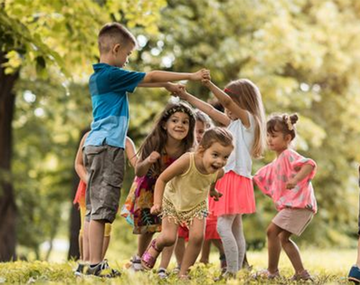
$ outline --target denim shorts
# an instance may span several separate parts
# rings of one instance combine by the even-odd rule
[[[107,145],[103,145],[101,146],[86,146],[83,151],[83,159],[88,175],[88,181],[86,191],[86,220],[103,220],[106,222],[112,223],[116,216],[118,210],[122,184],[124,175],[125,162],[124,153],[124,149]]]

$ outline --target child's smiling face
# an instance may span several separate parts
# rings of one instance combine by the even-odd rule
[[[173,114],[172,114],[166,122],[163,128],[167,131],[167,135],[171,138],[180,141],[184,139],[188,134],[190,126],[190,119],[188,114],[181,112],[177,112]]]
[[[203,151],[202,156],[203,167],[205,171],[209,174],[214,173],[226,165],[228,159],[233,149],[232,145],[225,146],[221,144],[218,142],[214,142],[210,147]]]

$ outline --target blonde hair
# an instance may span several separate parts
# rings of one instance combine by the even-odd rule
[[[253,158],[261,158],[265,149],[266,143],[265,114],[261,94],[258,88],[254,83],[247,79],[238,79],[240,80],[233,81],[227,84],[225,88],[225,91],[238,106],[252,114],[255,120],[255,136],[253,145],[251,150],[251,154]]]

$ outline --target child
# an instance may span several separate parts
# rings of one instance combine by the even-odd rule
[[[81,227],[79,233],[79,239],[80,261],[74,275],[80,276],[84,271],[85,266],[89,261],[89,244],[88,233],[89,223],[85,221],[85,213],[86,209],[85,200],[87,173],[83,161],[83,151],[82,151],[84,142],[90,132],[86,132],[82,138],[78,149],[75,161],[75,169],[80,179],[79,185],[74,199],[73,203],[79,205],[81,221]],[[132,167],[135,167],[138,158],[137,158],[135,146],[132,140],[128,137],[126,137],[126,145],[125,147],[126,155]],[[104,258],[110,241],[111,224],[106,222],[105,228],[102,255],[102,259]]]
[[[276,153],[277,158],[272,162],[259,170],[254,177],[254,181],[258,186],[262,192],[272,198],[279,212],[272,221],[267,230],[268,246],[268,269],[260,273],[260,275],[272,279],[280,276],[278,266],[281,248],[283,248],[290,260],[295,270],[295,274],[291,280],[312,280],[310,274],[304,268],[301,259],[299,250],[297,246],[290,238],[292,234],[300,236],[310,222],[317,210],[317,206],[313,188],[311,181],[315,174],[316,163],[313,160],[305,158],[290,148],[290,144],[296,135],[295,124],[299,117],[295,114],[289,116],[285,114],[272,116],[267,123],[267,137],[269,149]]]
[[[140,258],[148,246],[154,233],[161,231],[161,219],[156,215],[152,215],[150,211],[154,201],[154,190],[155,184],[160,174],[172,163],[182,155],[192,149],[194,144],[194,136],[195,118],[191,107],[185,103],[180,102],[176,103],[169,103],[161,114],[150,134],[146,138],[139,150],[140,154],[140,158],[135,170],[136,177],[124,205],[121,215],[127,218],[130,213],[132,217],[134,229],[133,234],[139,234],[137,255],[132,258],[132,266],[134,270],[142,270]]]
[[[185,251],[179,274],[179,278],[188,279],[188,268],[193,265],[201,249],[205,226],[205,218],[207,214],[207,198],[211,187],[210,195],[218,199],[220,196],[214,187],[215,183],[223,174],[223,169],[233,149],[232,135],[223,128],[213,128],[206,132],[195,152],[186,153],[160,175],[155,186],[155,191],[154,204],[151,209],[151,213],[156,214],[162,212],[162,231],[158,237],[152,241],[148,248],[144,253],[141,260],[144,268],[149,269],[153,268],[157,257],[165,246],[171,246],[176,242],[179,225],[186,225],[189,229],[189,242]]]
[[[185,226],[179,226],[178,234],[178,238],[175,247],[175,254],[177,262],[177,266],[176,271],[180,270],[182,260],[184,255],[185,249],[185,242],[187,242],[189,237],[189,229]],[[212,127],[212,123],[210,118],[204,113],[199,110],[198,109],[195,113],[196,122],[195,126],[195,130],[196,140],[199,144],[206,130]],[[204,251],[205,244],[207,244],[206,248],[210,248],[209,244],[211,240],[209,237],[209,233],[213,233],[212,229],[214,225],[214,218],[210,218],[212,209],[211,206],[214,203],[212,198],[209,201],[209,216],[207,217],[206,224],[205,239],[202,254]],[[171,255],[165,256],[167,255],[162,254],[160,266],[158,270],[158,274],[160,278],[166,278],[167,276],[166,270],[170,262]],[[220,248],[219,250],[223,252],[222,246],[220,241]],[[216,216],[215,218],[215,231],[217,235],[216,228]],[[214,234],[211,234],[211,237],[214,237]],[[212,222],[209,223],[210,219]]]
[[[351,267],[348,277],[348,280],[358,284],[360,283],[360,212],[359,210],[358,223],[358,236],[359,236],[358,240],[358,244],[357,259],[356,264]],[[359,179],[358,183],[360,188],[360,165],[358,170],[359,172]],[[360,198],[359,200],[359,206],[360,204]]]
[[[90,222],[89,236],[90,252],[90,266],[86,274],[101,276],[103,270],[109,268],[107,262],[101,259],[104,233],[104,226],[106,222],[113,223],[117,212],[124,169],[124,157],[125,139],[128,127],[129,115],[129,108],[127,92],[133,92],[137,86],[148,87],[164,87],[173,92],[180,89],[179,85],[172,85],[167,81],[184,80],[199,80],[210,73],[206,70],[202,70],[195,73],[175,73],[160,71],[152,71],[148,73],[127,71],[123,69],[136,45],[136,39],[128,30],[118,23],[111,23],[105,25],[101,30],[98,37],[100,56],[100,63],[93,65],[94,71],[90,78],[89,84],[93,108],[93,115],[94,119],[91,126],[91,130],[84,144],[84,160],[86,168],[89,174],[88,185],[86,192],[86,220]]]
[[[223,269],[225,266],[225,257],[223,248],[220,237],[218,234],[216,229],[217,225],[217,217],[212,214],[214,206],[217,202],[210,198],[208,202],[209,206],[209,214],[206,220],[205,234],[204,241],[201,252],[200,262],[207,263],[209,262],[209,256],[210,252],[211,242],[218,248],[220,255],[221,265]],[[205,131],[213,126],[210,118],[206,114],[199,110],[197,110],[195,114],[196,116],[196,125],[195,127],[196,139],[199,144],[205,132]],[[180,269],[185,249],[185,241],[188,241],[189,231],[187,227],[180,226],[179,229],[178,238],[175,249],[175,253],[178,265],[178,269]]]
[[[207,114],[214,120],[227,127],[234,137],[235,144],[235,148],[230,157],[228,163],[224,169],[225,173],[224,177],[217,182],[216,189],[224,195],[214,207],[214,215],[218,217],[217,228],[219,234],[224,248],[226,258],[227,270],[220,278],[232,278],[242,268],[246,247],[242,224],[242,214],[246,214],[255,212],[255,201],[252,181],[251,176],[252,162],[252,158],[257,158],[261,156],[265,146],[265,134],[264,111],[260,92],[253,82],[246,79],[239,79],[228,84],[224,91],[220,89],[209,80],[202,81],[212,92],[215,96],[225,108],[225,114],[217,110],[211,105],[195,97],[183,90],[177,93],[181,98],[186,100],[193,105]]]

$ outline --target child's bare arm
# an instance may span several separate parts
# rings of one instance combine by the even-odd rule
[[[139,160],[136,165],[135,170],[135,175],[139,177],[145,176],[149,170],[152,165],[153,164],[161,157],[160,153],[153,151],[147,158],[143,160]]]
[[[219,192],[215,189],[216,182],[222,177],[223,177],[224,173],[224,171],[222,168],[218,173],[218,174],[217,178],[215,182],[211,184],[210,189],[210,197],[213,197],[215,201],[219,201],[219,198],[221,198],[223,194]]]
[[[85,141],[89,133],[88,131],[82,138],[76,155],[75,162],[75,170],[79,177],[83,182],[87,183],[87,173],[86,169],[84,165],[83,158],[83,153],[82,149]]]
[[[219,122],[223,125],[227,126],[230,124],[230,120],[224,113],[217,110],[211,105],[209,103],[205,102],[189,93],[185,90],[181,90],[180,92],[176,93],[181,99],[185,100],[194,106],[208,115],[215,121]]]
[[[209,71],[205,69],[202,69],[198,71],[193,73],[180,73],[176,72],[158,71],[153,71],[146,73],[145,77],[144,78],[140,84],[146,83],[163,82],[173,81],[186,80],[199,81],[203,79],[206,74],[209,74]]]
[[[248,115],[246,111],[238,106],[227,94],[212,82],[209,80],[202,80],[203,84],[211,91],[220,102],[223,106],[225,108],[229,110],[239,118],[244,126],[248,128],[250,125],[250,123]]]
[[[312,172],[314,168],[314,166],[310,164],[306,164],[302,166],[300,170],[293,178],[289,179],[287,183],[286,182],[286,187],[287,189],[291,189],[295,187],[295,186]]]
[[[125,149],[126,155],[132,167],[135,168],[136,165],[138,160],[138,157],[136,153],[136,150],[134,142],[128,137],[126,137],[126,142]]]
[[[164,193],[165,187],[168,182],[175,177],[180,175],[186,172],[189,167],[190,161],[190,154],[186,153],[173,163],[166,169],[163,171],[157,180],[155,185],[154,196],[154,204],[152,208],[151,207],[151,212],[152,214],[156,214],[160,213],[162,209],[162,205],[163,193]]]

